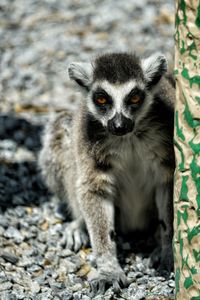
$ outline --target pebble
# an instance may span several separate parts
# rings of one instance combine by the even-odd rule
[[[147,278],[143,276],[144,277],[142,277],[137,280],[137,284],[140,285],[144,285],[145,283],[145,286],[148,282],[148,278]]]
[[[37,272],[37,271],[41,270],[41,267],[37,265],[31,265],[31,266],[27,268],[27,271],[31,273],[33,272]]]
[[[59,294],[60,299],[65,300],[72,300],[73,298],[73,294],[67,290],[64,291],[60,293]]]
[[[22,267],[27,268],[31,267],[34,263],[34,261],[32,257],[23,256],[20,260],[18,264],[18,266]]]
[[[35,277],[35,281],[41,286],[45,285],[46,281],[47,283],[47,279],[45,275],[46,274],[42,274],[44,275],[38,276]]]
[[[21,243],[24,239],[24,238],[20,232],[20,231],[15,228],[16,227],[11,226],[5,231],[4,236],[8,238],[13,238],[16,243]]]
[[[145,268],[144,264],[143,263],[140,263],[136,264],[135,268],[136,266],[136,270],[138,270],[140,272],[144,272]],[[139,273],[138,272],[138,274],[139,274]]]
[[[5,283],[0,283],[0,292],[3,291],[8,290],[12,288],[12,284],[9,282],[3,282]]]
[[[2,231],[6,228],[8,227],[8,219],[3,215],[1,215],[0,221],[1,231]]]
[[[15,296],[16,294],[17,299],[23,299],[27,296],[26,295],[24,291],[24,288],[22,286],[15,284],[13,286],[13,292]]]
[[[5,139],[6,140],[0,141],[0,159],[2,160],[9,161],[14,159],[14,154],[16,150],[17,149],[16,144],[14,141]]]
[[[63,249],[59,252],[59,256],[65,258],[73,255],[73,252],[69,249]]]
[[[100,295],[99,295],[95,297],[94,300],[104,300],[104,297]]]
[[[31,282],[30,287],[31,292],[34,294],[35,294],[39,293],[40,289],[41,289],[39,284],[35,281],[36,282]]]
[[[19,207],[16,207],[15,211],[17,216],[20,218],[24,217],[26,213],[26,211],[25,207],[21,206],[17,206]]]
[[[82,288],[82,284],[78,283],[76,285],[75,283],[73,287],[72,288],[73,292],[80,291]]]
[[[3,283],[7,281],[8,279],[4,272],[2,270],[0,273],[0,283]]]
[[[60,282],[50,281],[50,285],[53,290],[61,289],[65,289],[66,286],[65,285],[63,282]]]
[[[5,229],[4,230],[3,226],[0,225],[0,236],[3,236]]]
[[[38,300],[48,300],[52,299],[52,294],[51,296],[52,293],[50,289],[48,291],[42,292],[37,296],[38,298]],[[27,300],[29,300],[28,298]]]
[[[135,283],[131,283],[128,288],[128,291],[130,295],[133,294],[135,294],[138,288],[138,285]]]
[[[175,284],[174,280],[169,280],[168,284],[169,286],[170,287],[175,288]]]
[[[134,292],[136,293],[130,293],[130,300],[145,300],[147,295],[147,292],[145,286],[141,286],[139,287],[138,287],[136,291]]]
[[[1,257],[5,260],[13,264],[16,264],[18,262],[19,258],[13,254],[9,253],[4,251],[5,252],[0,253],[0,257]]]
[[[84,295],[82,296],[82,300],[90,300],[92,299],[88,296]]]
[[[82,293],[80,292],[75,292],[73,295],[73,299],[76,300],[81,300],[82,298]]]
[[[12,295],[10,291],[5,291],[1,293],[1,300],[17,300],[17,298],[13,293]]]

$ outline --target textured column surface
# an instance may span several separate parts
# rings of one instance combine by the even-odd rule
[[[200,300],[200,0],[176,0],[176,20],[175,43],[176,41],[175,56],[176,96],[175,117],[175,143],[176,167],[174,185],[174,232],[175,275],[176,287],[176,300],[183,300],[187,299],[196,300]]]

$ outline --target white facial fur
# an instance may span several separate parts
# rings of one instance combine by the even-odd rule
[[[136,87],[144,91],[145,87],[145,86],[143,82],[139,82],[134,80],[129,80],[131,81],[121,84],[112,84],[107,81],[97,81],[92,87],[91,91],[88,96],[87,99],[87,103],[88,109],[106,128],[108,120],[112,119],[115,115],[117,113],[122,114],[126,117],[129,118],[133,118],[127,110],[125,105],[124,104],[124,100],[127,95]],[[98,88],[100,88],[106,91],[106,93],[112,97],[113,103],[113,107],[109,112],[104,115],[100,114],[99,113],[91,97],[92,97],[92,92],[96,90]],[[139,117],[138,115],[138,120],[146,114],[151,103],[151,96],[147,95],[146,96],[146,100],[141,111]]]
[[[141,63],[144,74],[147,81],[151,81],[155,74],[158,70],[162,63],[163,73],[167,71],[167,62],[165,56],[159,53],[156,53],[147,58],[141,60]]]

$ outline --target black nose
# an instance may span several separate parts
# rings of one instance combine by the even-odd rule
[[[110,132],[115,135],[121,136],[126,134],[132,131],[134,125],[132,120],[128,118],[127,118],[121,114],[116,114],[112,119],[108,121],[108,128],[109,132]]]

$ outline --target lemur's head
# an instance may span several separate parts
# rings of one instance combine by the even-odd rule
[[[94,118],[101,122],[104,127],[113,135],[124,135],[132,131],[135,124],[147,114],[153,100],[153,92],[160,79],[167,69],[167,63],[165,57],[159,53],[142,60],[134,54],[122,53],[112,53],[99,56],[93,63],[71,63],[68,70],[70,78],[72,79],[87,93],[85,105]]]

